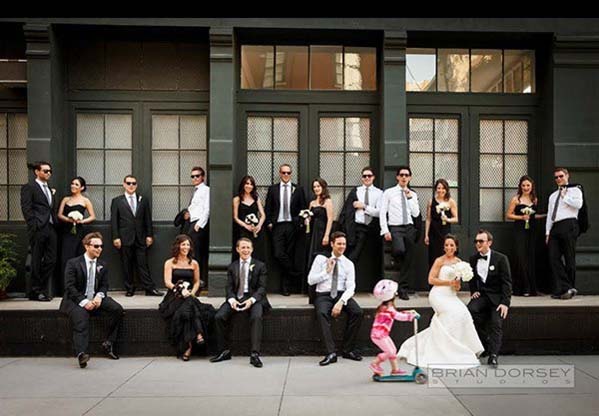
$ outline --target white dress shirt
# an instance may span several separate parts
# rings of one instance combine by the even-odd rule
[[[44,194],[48,199],[48,195],[49,193],[50,200],[49,204],[51,207],[53,199],[52,192],[47,182],[40,181],[40,180],[36,178],[35,181],[41,188]],[[48,191],[48,193],[46,193],[46,188]]]
[[[381,199],[383,195],[383,191],[372,184],[369,188],[369,204],[363,209],[356,209],[355,214],[355,222],[361,224],[365,224],[365,213],[371,217],[379,217],[380,211],[380,207]],[[363,185],[359,187],[358,186],[356,191],[358,200],[363,203],[365,198],[366,186]]]
[[[337,288],[338,292],[344,291],[341,300],[345,305],[355,292],[355,268],[353,262],[343,255],[338,258],[338,280]],[[316,285],[316,293],[325,293],[331,291],[333,272],[327,273],[326,269],[329,258],[323,255],[317,255],[313,263],[308,276],[308,285]]]
[[[84,257],[86,265],[86,277],[88,277],[87,275],[89,271],[91,263],[93,260],[95,262],[95,266],[94,285],[98,280],[98,269],[97,271],[98,263],[98,258],[94,259],[95,260],[90,259],[87,255],[87,253],[84,253]],[[88,299],[83,299],[79,304],[79,306],[83,307],[91,301]],[[105,293],[101,292],[98,292],[94,295],[101,298],[105,298]],[[87,291],[87,283],[86,285],[86,290],[83,292],[86,293]]]
[[[210,191],[208,186],[203,182],[197,186],[196,185],[191,203],[188,208],[191,223],[197,221],[197,223],[200,228],[204,228],[209,220],[210,208]]]
[[[420,209],[417,195],[414,191],[410,191],[412,196],[409,200],[405,195],[405,191],[398,185],[395,186],[384,191],[380,211],[380,216],[381,236],[389,232],[389,226],[393,226],[413,224],[412,216],[417,217],[420,213]],[[407,216],[407,224],[403,224],[402,219],[402,205],[401,198],[406,198]]]
[[[137,213],[138,203],[138,201],[137,196],[135,192],[133,194],[129,194],[126,192],[125,191],[124,195],[128,206],[131,208],[134,215]],[[133,197],[134,205],[135,206],[131,207],[131,197]]]
[[[548,211],[546,221],[546,235],[549,235],[553,225],[553,223],[558,222],[562,220],[571,218],[576,219],[578,218],[578,213],[583,204],[583,196],[581,190],[577,187],[568,187],[566,193],[566,195],[560,200],[554,222],[552,221],[552,219],[556,198],[560,197],[560,189],[557,190],[550,195],[548,203]]]
[[[489,251],[485,254],[480,253],[478,254],[486,255],[487,259],[486,260],[478,258],[477,262],[477,272],[484,284],[486,281],[488,274],[489,267],[491,256],[491,252],[490,248]]]
[[[244,286],[244,294],[249,292],[249,288],[250,270],[252,258],[251,259],[251,255],[247,260],[244,260],[247,262],[245,279],[243,280],[245,281]],[[243,262],[245,261],[240,258],[239,259],[239,277],[241,278],[243,270]],[[231,306],[233,306],[233,302],[237,300],[237,299],[233,297],[228,299],[227,300]],[[253,305],[256,301],[257,300],[253,297],[248,298],[251,300]]]
[[[290,180],[287,184],[280,182],[280,204],[277,222],[288,222],[292,221],[291,214],[291,197],[293,190],[293,186]],[[284,216],[284,185],[287,185],[288,195],[289,218],[285,219]]]

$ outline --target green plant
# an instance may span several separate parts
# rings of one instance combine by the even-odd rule
[[[17,236],[13,234],[8,234],[0,233],[0,290],[5,290],[13,279],[18,275],[15,266],[18,260],[17,255],[17,245],[16,240]]]

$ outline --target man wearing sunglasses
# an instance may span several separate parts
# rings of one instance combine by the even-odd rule
[[[118,333],[124,312],[122,306],[107,295],[109,283],[107,267],[105,263],[99,259],[103,249],[103,238],[100,232],[94,232],[86,235],[82,241],[85,251],[83,255],[69,260],[66,264],[65,273],[65,292],[60,307],[60,311],[69,316],[72,326],[74,351],[80,367],[85,368],[90,358],[89,353],[89,321],[90,315],[105,315],[109,317],[109,326],[107,339],[101,344],[104,352],[108,357],[115,360],[119,358],[114,351],[114,346],[117,341]]]
[[[575,255],[577,238],[580,232],[578,221],[579,212],[583,205],[583,194],[579,187],[569,185],[569,171],[564,168],[555,168],[554,173],[554,179],[559,188],[550,195],[548,203],[548,211],[546,223],[546,242],[548,246],[549,257],[554,283],[554,293],[551,298],[558,299],[570,299],[578,293],[574,286],[576,269]],[[560,260],[564,256],[564,261]]]
[[[32,253],[31,276],[31,289],[28,295],[30,300],[43,301],[50,301],[51,299],[46,292],[54,271],[57,257],[57,236],[55,227],[58,223],[55,211],[56,203],[54,195],[55,190],[49,188],[48,182],[52,174],[51,163],[40,161],[27,165],[35,173],[35,179],[27,184],[23,185],[21,189],[21,207],[24,218],[27,224],[27,229]]]
[[[131,297],[135,294],[134,277],[134,265],[137,270],[141,283],[145,290],[146,296],[160,296],[164,294],[157,290],[150,274],[147,259],[147,250],[153,243],[153,228],[149,200],[136,193],[137,187],[137,179],[132,175],[126,175],[123,181],[124,194],[113,198],[111,206],[111,224],[113,244],[120,254],[124,275],[124,283],[126,291],[126,296]]]
[[[209,246],[209,226],[210,204],[210,189],[205,183],[205,170],[201,167],[197,166],[192,168],[191,173],[191,180],[194,190],[188,209],[189,231],[189,235],[192,239],[194,248],[194,255],[200,266],[200,280],[207,282]]]

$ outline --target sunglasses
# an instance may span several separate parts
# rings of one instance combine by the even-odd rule
[[[46,174],[51,173],[52,173],[52,169],[43,169],[42,172]]]
[[[477,244],[482,244],[488,241],[486,240],[476,239],[473,241]]]
[[[130,182],[128,181],[124,183],[127,183],[125,184],[130,186],[134,185],[137,185],[137,182]]]
[[[554,176],[554,179],[557,179],[555,180],[563,178],[565,175],[561,174],[563,175],[558,175]]]
[[[290,175],[293,173],[289,171],[290,172],[284,171],[286,172],[279,172],[283,175]]]
[[[199,174],[197,175],[191,175],[190,177],[193,179],[199,178],[203,176],[204,175]]]
[[[90,244],[90,246],[96,249],[100,249],[103,248],[103,244]]]
[[[397,176],[402,177],[409,177],[412,175],[404,173],[401,173]]]
[[[370,178],[374,176],[375,175],[369,174],[364,174],[363,173],[362,178]]]

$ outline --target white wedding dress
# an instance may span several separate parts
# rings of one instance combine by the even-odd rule
[[[477,357],[484,349],[478,336],[471,316],[465,304],[458,298],[457,293],[451,286],[434,286],[429,293],[429,302],[435,312],[429,327],[418,334],[419,367],[427,368],[469,368],[481,365]],[[416,365],[415,341],[413,335],[402,344],[397,356],[406,359],[409,364]],[[448,281],[453,279],[453,265],[445,265],[440,268],[439,279]]]

